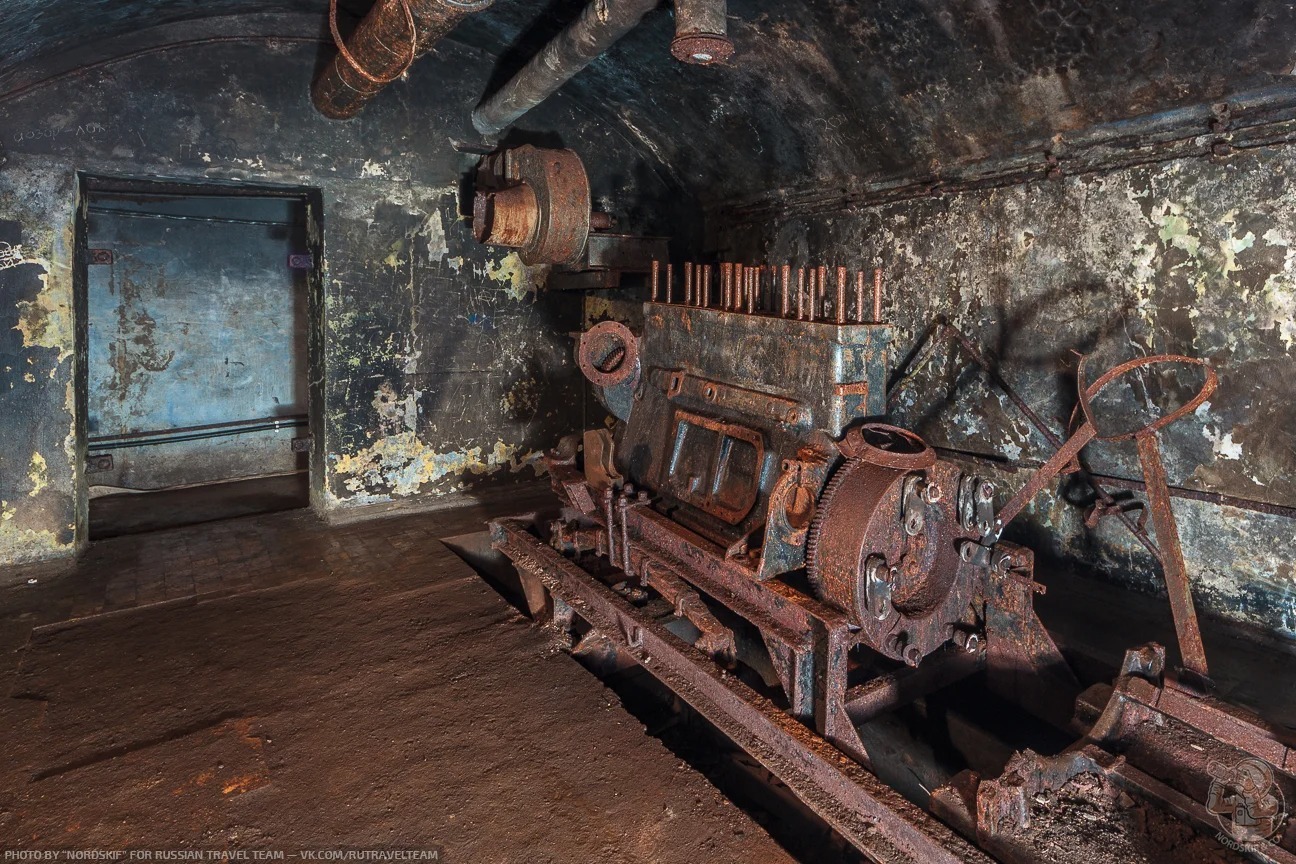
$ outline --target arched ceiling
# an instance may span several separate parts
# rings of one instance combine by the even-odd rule
[[[1013,153],[1026,144],[1099,124],[1224,98],[1232,93],[1291,82],[1296,3],[1272,0],[811,0],[730,0],[729,13],[737,54],[729,68],[684,67],[668,55],[672,18],[664,7],[570,84],[566,92],[591,108],[613,114],[643,146],[640,156],[658,159],[705,201],[754,194],[766,188],[841,183],[847,178],[936,175],[946,166]],[[147,28],[176,30],[202,23],[207,32],[276,13],[289,16],[301,36],[324,37],[326,0],[0,0],[0,80],[32,77],[43,67],[94,48],[99,52]],[[502,0],[461,25],[453,37],[496,59],[496,80],[505,78],[580,7],[580,0]],[[366,11],[365,0],[342,4],[352,17]]]

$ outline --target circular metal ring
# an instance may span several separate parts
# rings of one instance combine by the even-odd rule
[[[866,423],[849,431],[841,445],[843,454],[878,466],[908,471],[928,469],[936,463],[936,452],[919,436],[910,430],[884,423]]]
[[[1081,356],[1077,369],[1078,397],[1078,407],[1087,423],[1095,429],[1095,439],[1107,442],[1129,440],[1154,433],[1191,413],[1207,401],[1218,387],[1218,374],[1212,366],[1202,359],[1180,355],[1164,354],[1134,359],[1113,367],[1086,386],[1084,382],[1084,370],[1088,357]],[[1131,431],[1105,436],[1097,433],[1098,427],[1093,415],[1091,403],[1109,384],[1135,370],[1150,366],[1172,364],[1197,366],[1205,369],[1206,379],[1193,398],[1178,408],[1150,423]]]
[[[578,363],[583,374],[596,386],[604,388],[613,387],[631,378],[638,368],[638,341],[630,329],[618,321],[602,321],[581,335],[578,352]]]

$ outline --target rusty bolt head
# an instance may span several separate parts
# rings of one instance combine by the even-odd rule
[[[969,540],[960,544],[959,549],[960,558],[965,562],[971,562],[975,555],[975,548],[977,544]]]
[[[939,485],[935,483],[928,483],[923,490],[923,498],[929,504],[936,504],[943,498],[943,491]]]
[[[993,497],[995,490],[994,485],[988,481],[983,481],[979,486],[977,490],[977,496],[979,501],[990,501]]]
[[[909,667],[917,667],[922,659],[922,655],[921,651],[917,645],[907,645],[902,652],[902,659]]]

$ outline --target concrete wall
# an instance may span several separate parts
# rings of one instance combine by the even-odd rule
[[[0,172],[0,243],[18,251],[0,273],[0,409],[0,561],[30,560],[72,550],[78,538],[76,484],[79,473],[74,418],[76,399],[72,375],[75,346],[72,267],[77,187],[73,173],[48,159],[35,159]]]
[[[1206,359],[1220,371],[1220,390],[1208,404],[1160,436],[1170,481],[1177,488],[1296,508],[1296,199],[1288,179],[1296,173],[1296,147],[1239,150],[1227,159],[1179,159],[1150,166],[800,216],[792,214],[755,225],[722,225],[717,245],[726,256],[884,268],[887,317],[897,325],[897,349],[904,354],[936,315],[945,315],[998,358],[1003,375],[1061,434],[1075,404],[1075,351],[1092,354],[1091,377],[1118,361],[1155,353],[1178,353]],[[1296,524],[1287,516],[1181,498],[1174,503],[1198,603],[1208,611],[1296,637]],[[990,457],[1000,463],[1001,503],[1052,450],[1007,400],[943,349],[930,356],[898,392],[896,415],[939,445]],[[1081,520],[1090,496],[1068,483],[1066,494],[1046,493],[1009,533],[1046,553],[1043,580],[1076,571],[1146,591],[1161,590],[1160,568],[1115,518],[1090,531]],[[1133,428],[1137,418],[1186,401],[1201,378],[1148,375],[1102,401],[1109,428]],[[1098,444],[1084,451],[1090,469],[1119,477],[1140,479],[1134,444]]]
[[[323,206],[323,270],[312,336],[315,504],[326,511],[380,502],[423,500],[536,475],[540,454],[563,434],[583,426],[583,384],[566,333],[579,329],[580,298],[535,295],[531,288],[544,274],[529,272],[514,255],[475,244],[459,204],[459,189],[478,156],[455,147],[475,139],[467,119],[489,76],[492,58],[447,41],[352,122],[336,123],[314,114],[307,97],[319,45],[253,40],[157,52],[107,64],[0,101],[0,128],[9,162],[0,170],[0,239],[21,244],[31,263],[0,272],[0,507],[0,564],[72,553],[82,539],[76,427],[73,249],[78,172],[287,185],[319,189]],[[618,119],[605,122],[560,98],[540,111],[510,140],[578,147],[589,167],[599,207],[622,214],[625,229],[688,236],[694,204]],[[530,137],[525,128],[560,130]]]

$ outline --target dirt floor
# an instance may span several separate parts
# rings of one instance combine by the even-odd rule
[[[31,568],[16,575],[38,581],[0,590],[0,750],[0,848],[90,849],[243,848],[300,849],[441,847],[447,862],[664,862],[793,860],[761,827],[643,729],[600,682],[563,653],[435,538],[478,530],[487,514],[477,508],[326,527],[302,510],[103,540],[72,569]]]

